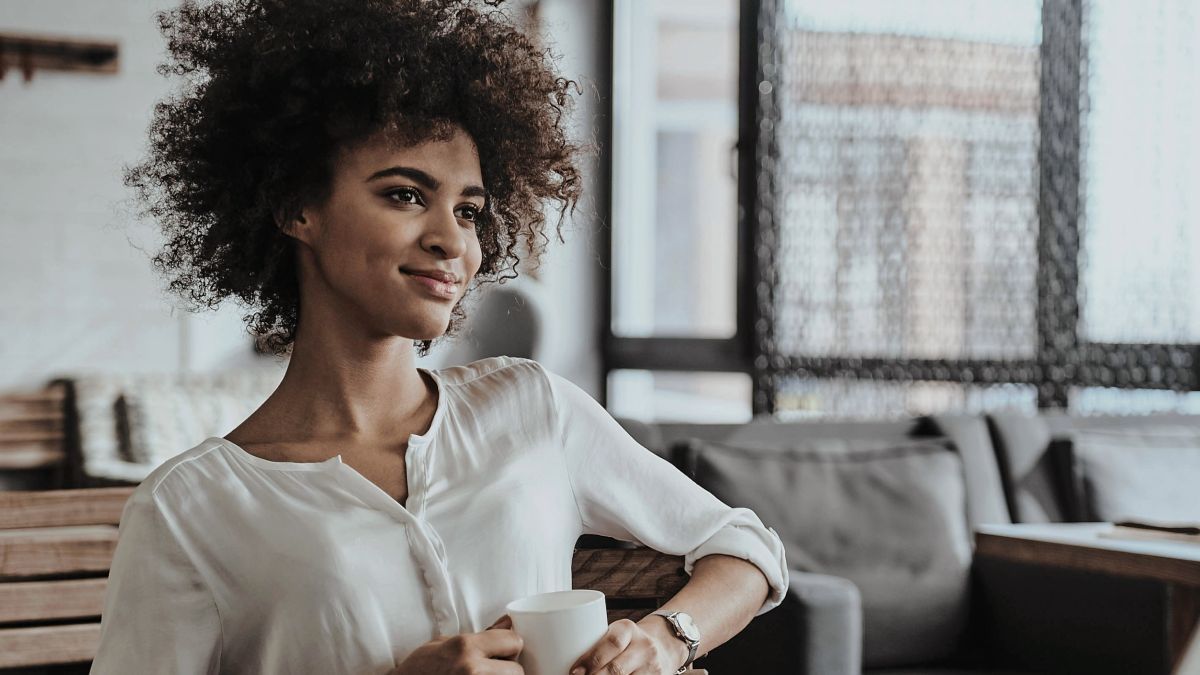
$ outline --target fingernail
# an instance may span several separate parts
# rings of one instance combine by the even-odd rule
[[[581,667],[576,667],[570,671],[570,675],[584,675],[584,669]]]

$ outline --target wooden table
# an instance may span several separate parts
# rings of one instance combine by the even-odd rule
[[[1177,665],[1200,619],[1200,544],[1180,541],[1110,538],[1114,527],[1108,523],[1055,523],[1036,524],[992,525],[978,527],[975,536],[977,558],[1005,561],[1062,570],[1074,570],[1126,578],[1156,581],[1166,585],[1169,602],[1167,626],[1169,662]]]

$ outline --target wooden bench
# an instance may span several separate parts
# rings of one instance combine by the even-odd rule
[[[57,383],[39,391],[0,393],[0,471],[15,479],[19,474],[31,476],[35,481],[23,480],[19,482],[19,489],[33,489],[70,487],[67,466],[65,408],[65,387]]]
[[[117,541],[117,526],[124,505],[133,487],[38,491],[0,492],[0,669],[88,663],[94,656],[99,638],[99,618],[102,609],[107,575]],[[608,596],[609,620],[642,618],[674,595],[687,581],[681,557],[664,555],[649,549],[576,549],[573,560],[574,587],[600,590]]]
[[[107,574],[117,539],[117,527],[122,509],[133,488],[0,492],[0,668],[86,662],[93,657],[99,637],[99,622]]]

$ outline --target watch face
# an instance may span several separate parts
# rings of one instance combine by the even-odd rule
[[[689,640],[700,641],[700,634],[698,628],[689,614],[680,612],[676,617],[679,626]]]

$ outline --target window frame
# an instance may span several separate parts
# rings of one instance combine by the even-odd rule
[[[753,317],[750,308],[753,301],[752,260],[747,254],[752,240],[752,225],[746,216],[747,190],[754,190],[754,155],[741,149],[757,147],[753,129],[748,129],[750,117],[744,113],[753,103],[751,90],[755,76],[754,65],[758,2],[739,0],[738,131],[738,169],[737,192],[738,208],[736,266],[735,332],[727,338],[689,337],[632,337],[614,334],[612,319],[612,228],[605,228],[599,259],[604,273],[603,291],[601,300],[604,314],[602,343],[602,401],[607,402],[607,376],[611,371],[629,369],[658,371],[731,372],[752,373]],[[611,156],[609,160],[608,185],[613,183]],[[615,44],[615,32],[609,36],[609,46]],[[609,3],[610,12],[615,12],[616,0]],[[615,104],[610,95],[610,112]],[[610,200],[609,214],[615,210]],[[610,77],[617,76],[610,68]]]
[[[945,382],[978,385],[1023,384],[1037,387],[1037,408],[1067,408],[1072,387],[1197,391],[1200,344],[1102,343],[1080,340],[1079,327],[1081,180],[1082,66],[1087,62],[1083,39],[1084,0],[1042,0],[1038,125],[1040,138],[1056,138],[1062,142],[1039,143],[1038,154],[1036,356],[1023,360],[809,357],[782,353],[774,336],[774,291],[780,280],[775,254],[780,224],[773,169],[780,150],[773,134],[779,119],[777,75],[782,68],[776,24],[785,0],[739,0],[737,293],[736,332],[731,338],[624,337],[612,333],[611,229],[606,228],[601,252],[604,324],[602,339],[603,394],[607,395],[607,373],[619,369],[746,372],[753,380],[752,414],[773,416],[780,378],[794,375],[824,379]]]

